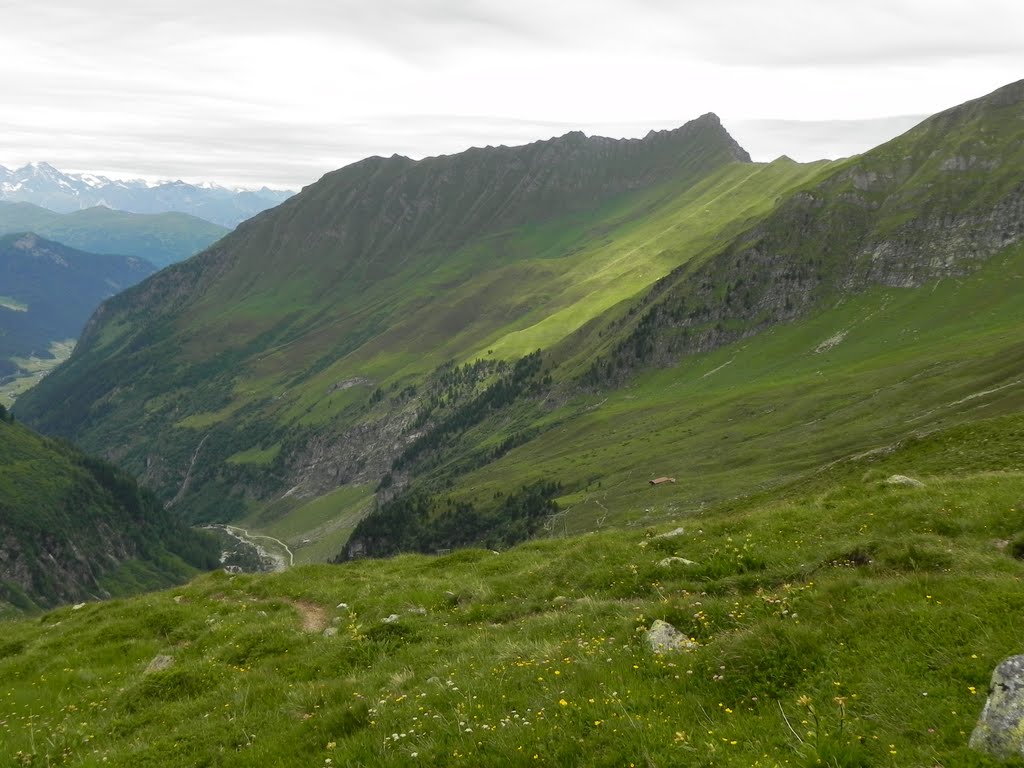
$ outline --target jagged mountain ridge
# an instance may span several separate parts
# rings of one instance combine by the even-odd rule
[[[592,209],[619,195],[678,176],[692,180],[729,161],[749,162],[749,156],[729,136],[715,116],[709,114],[674,131],[653,132],[645,140],[615,140],[575,133],[519,147],[475,148],[459,154],[415,161],[401,156],[368,158],[329,174],[282,207],[272,218],[264,217],[247,228],[243,242],[231,244],[244,270],[274,270],[259,279],[266,285],[277,280],[280,266],[272,263],[297,237],[302,251],[301,267],[317,269],[327,281],[320,290],[332,288],[338,280],[377,280],[395,272],[404,262],[425,255],[455,251],[469,239],[498,234],[526,223]]]
[[[202,250],[227,233],[229,229],[187,214],[175,212],[152,214],[129,213],[99,206],[63,214],[54,212],[31,203],[0,202],[0,235],[27,232],[32,232],[79,250],[103,254],[129,255],[144,259],[160,267],[182,260]]]
[[[248,218],[287,199],[294,192],[275,190],[264,187],[258,190],[233,190],[214,184],[195,185],[178,180],[152,184],[139,180],[113,180],[98,175],[65,173],[44,162],[36,162],[11,170],[0,166],[0,200],[11,202],[29,202],[60,213],[65,213],[100,206],[133,213],[154,214],[172,211],[189,214],[229,228]]]
[[[372,206],[376,217],[356,247],[369,257],[389,249],[433,247],[435,242],[454,248],[465,238],[519,226],[525,221],[547,218],[598,206],[609,198],[681,173],[696,178],[725,161],[751,162],[748,154],[725,132],[716,116],[708,114],[672,131],[651,132],[645,139],[612,139],[571,132],[557,138],[520,147],[475,148],[456,155],[414,161],[404,157],[372,158],[327,175],[323,183],[344,191],[331,202],[360,216]],[[340,224],[343,232],[356,226],[351,216]]]

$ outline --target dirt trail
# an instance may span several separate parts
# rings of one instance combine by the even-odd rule
[[[305,632],[312,633],[321,632],[328,626],[329,622],[327,611],[322,607],[313,603],[305,601],[288,601],[299,613],[301,619],[302,629]]]

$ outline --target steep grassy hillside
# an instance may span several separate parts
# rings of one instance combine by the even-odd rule
[[[156,268],[147,261],[135,257],[105,255],[82,252],[32,234],[0,236],[0,378],[12,374],[21,366],[16,358],[47,356],[52,342],[77,338],[90,315],[103,300],[154,273]]]
[[[991,670],[1003,657],[1020,651],[1024,609],[1024,506],[1024,421],[1010,414],[935,433],[895,449],[835,465],[812,479],[744,502],[717,506],[650,528],[532,542],[501,554],[472,549],[441,557],[410,556],[336,566],[306,566],[275,576],[206,575],[184,588],[139,598],[58,610],[34,620],[5,623],[0,652],[0,747],[14,764],[146,766],[351,765],[840,766],[1012,766],[968,752],[966,741],[982,708]],[[669,621],[694,641],[690,651],[654,654],[643,634],[657,619]],[[919,485],[887,482],[895,474],[911,476]]]
[[[237,514],[281,494],[300,480],[309,455],[341,445],[365,455],[362,468],[313,480],[318,488],[291,498],[298,500],[333,490],[344,482],[377,483],[404,437],[401,424],[375,425],[362,407],[377,387],[414,388],[444,361],[483,355],[497,361],[516,357],[532,344],[556,341],[620,301],[769,212],[780,194],[822,172],[822,165],[751,164],[713,116],[705,116],[675,131],[652,134],[642,141],[614,141],[575,134],[518,148],[493,148],[415,162],[402,158],[374,158],[337,171],[275,210],[257,217],[199,257],[165,272],[104,306],[93,319],[73,359],[18,403],[21,416],[47,431],[70,436],[139,472],[184,513],[199,519]]]
[[[434,496],[426,516],[410,516],[404,507],[365,521],[356,531],[353,550],[384,554],[405,548],[429,552],[464,542],[449,537],[470,532],[470,539],[501,547],[501,528],[492,522],[473,532],[464,512],[458,526],[447,522],[468,506],[485,517],[524,487],[539,482],[557,482],[558,515],[545,514],[535,533],[579,533],[608,526],[653,524],[734,496],[750,494],[858,453],[884,449],[909,437],[999,414],[1024,411],[1024,301],[1024,246],[1018,245],[993,258],[984,268],[966,278],[945,278],[919,290],[875,288],[809,317],[709,353],[691,355],[675,368],[645,372],[617,390],[578,394],[561,404],[550,394],[521,397],[515,405],[434,441],[415,462],[413,487]],[[648,479],[670,475],[677,482],[653,488]],[[515,436],[533,429],[531,438],[516,445]],[[511,440],[509,450],[485,453]]]
[[[73,601],[130,594],[178,583],[218,564],[219,550],[215,541],[203,534],[193,532],[167,516],[153,495],[137,487],[132,477],[104,461],[84,455],[66,443],[43,438],[13,421],[0,405],[0,617],[13,608],[22,611]]]
[[[99,206],[63,214],[54,212],[30,203],[0,202],[0,235],[21,233],[30,231],[73,248],[94,253],[134,256],[148,261],[160,267],[180,261],[202,250],[229,232],[228,228],[182,213],[135,214]]]

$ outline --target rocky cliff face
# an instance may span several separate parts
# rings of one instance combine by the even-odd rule
[[[180,582],[200,568],[215,567],[219,553],[216,542],[170,519],[152,494],[138,488],[129,475],[107,463],[81,454],[68,444],[47,440],[4,418],[0,410],[0,601],[24,610],[63,603],[121,595]]]
[[[139,555],[138,546],[125,533],[103,524],[88,532],[88,536],[72,539],[63,531],[48,532],[28,542],[0,522],[0,590],[7,593],[4,598],[17,605],[20,598],[29,597],[33,603],[44,605],[110,598],[112,594],[99,583],[105,574]]]

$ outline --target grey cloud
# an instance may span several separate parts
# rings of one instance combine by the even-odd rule
[[[522,42],[544,36],[544,27],[531,21],[531,15],[514,4],[460,0],[390,0],[374,2],[363,0],[251,0],[245,3],[211,2],[207,0],[179,0],[171,5],[163,0],[106,0],[103,13],[96,13],[93,5],[82,0],[66,0],[17,8],[20,29],[44,31],[74,45],[114,46],[129,51],[138,48],[158,56],[159,52],[151,47],[156,40],[171,45],[218,37],[281,35],[328,38],[337,41],[353,39],[372,44],[406,59],[428,52],[442,53],[454,45],[493,44],[504,39]]]
[[[667,48],[677,46],[696,53],[705,60],[727,65],[883,68],[887,65],[923,64],[933,60],[1010,58],[1018,62],[1024,61],[1024,9],[1017,0],[975,0],[970,5],[942,0],[862,0],[854,4],[824,2],[820,0],[780,0],[770,3],[759,0],[717,0],[713,3],[669,3],[658,0],[641,0],[661,16],[659,43]]]
[[[82,47],[99,46],[98,54],[138,48],[157,56],[153,42],[169,45],[221,36],[290,34],[369,43],[404,59],[445,54],[454,47],[513,45],[521,48],[626,50],[645,51],[655,48],[726,65],[783,66],[876,66],[950,57],[973,58],[1009,57],[1019,62],[1024,54],[1024,11],[1017,0],[975,0],[968,6],[946,0],[862,0],[855,4],[807,0],[687,0],[520,0],[515,3],[478,0],[256,0],[243,3],[211,2],[207,0],[105,0],[102,14],[87,0],[59,0],[43,3],[7,5],[14,33],[36,33]]]

